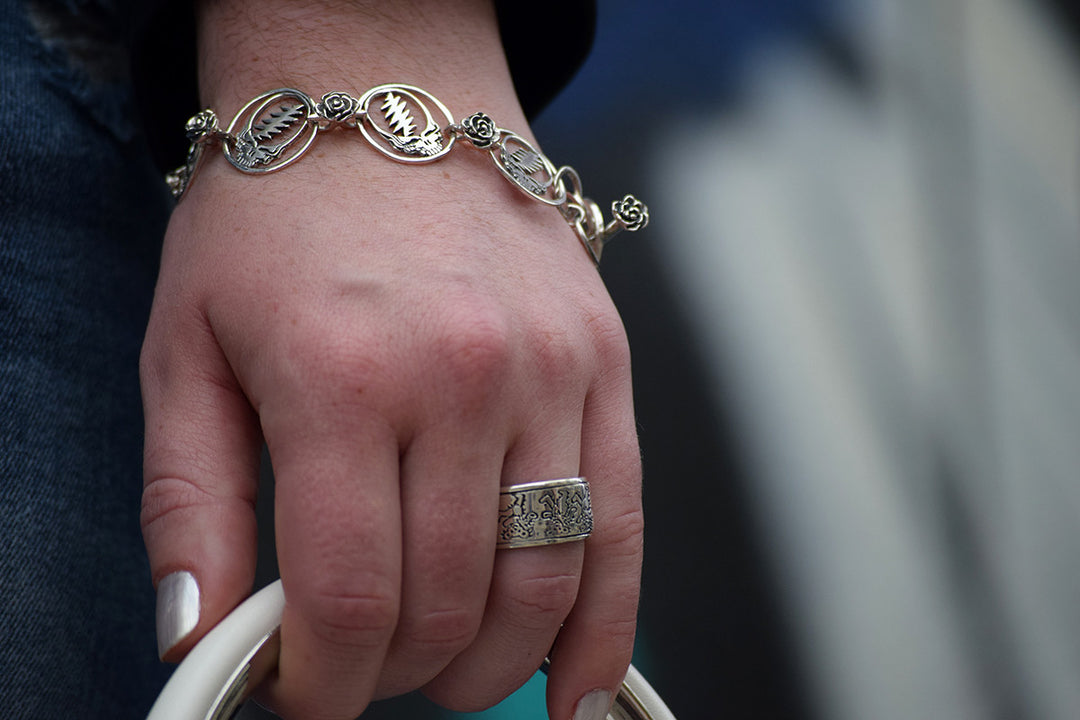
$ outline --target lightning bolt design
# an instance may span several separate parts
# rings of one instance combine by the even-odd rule
[[[415,126],[406,102],[392,92],[387,92],[385,100],[381,107],[390,129],[394,133],[399,135],[403,138],[409,138],[415,135]]]
[[[442,130],[432,111],[440,112],[448,129],[454,122],[448,110],[435,98],[421,89],[406,85],[381,85],[367,91],[359,98],[356,112],[359,127],[366,139],[387,156],[403,162],[424,162],[440,157],[448,151],[450,144],[446,142],[450,132]]]
[[[302,118],[306,109],[300,104],[280,104],[278,112],[271,111],[265,116],[251,126],[252,137],[259,141],[268,141],[276,135],[286,131]]]

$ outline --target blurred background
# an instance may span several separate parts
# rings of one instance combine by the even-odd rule
[[[648,529],[637,664],[680,718],[1076,720],[1080,711],[1080,9],[1067,0],[600,0],[596,44],[582,72],[533,126],[548,156],[579,169],[587,194],[604,204],[630,191],[649,203],[653,222],[645,232],[620,236],[605,253],[602,273],[624,317],[634,355],[636,399],[645,464]],[[543,718],[542,679],[498,710],[477,717]],[[416,717],[422,698],[374,708],[365,717]]]
[[[637,662],[680,718],[950,718],[1080,718],[1080,7],[1064,0],[711,0],[658,3],[600,0],[597,42],[583,71],[534,126],[546,153],[579,169],[589,195],[603,204],[630,191],[649,202],[653,223],[641,234],[620,236],[605,252],[602,273],[624,317],[634,353],[637,403],[646,472],[647,556]]]

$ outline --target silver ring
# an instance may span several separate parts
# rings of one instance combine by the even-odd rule
[[[593,518],[589,486],[584,476],[519,484],[500,488],[497,548],[502,549],[528,547],[583,540],[589,536],[593,528]]]

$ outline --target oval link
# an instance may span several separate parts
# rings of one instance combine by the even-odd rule
[[[317,124],[312,120],[316,108],[311,97],[301,91],[289,88],[283,88],[255,97],[239,111],[230,124],[223,145],[224,154],[232,165],[243,172],[256,174],[276,171],[296,161],[308,150],[318,131]]]
[[[360,97],[358,114],[362,117],[359,127],[363,135],[373,147],[391,159],[404,163],[425,163],[434,161],[448,154],[454,143],[454,136],[446,131],[455,124],[449,110],[433,95],[417,87],[401,84],[384,84],[368,90]],[[433,111],[441,113],[445,122],[439,123]],[[383,98],[373,113],[372,101]]]
[[[557,207],[565,203],[566,193],[563,187],[555,182],[557,172],[552,162],[522,137],[510,131],[499,128],[499,141],[491,146],[490,154],[500,172],[516,187],[530,197],[546,204]]]

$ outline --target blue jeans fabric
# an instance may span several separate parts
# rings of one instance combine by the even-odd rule
[[[0,703],[9,717],[42,719],[76,717],[143,718],[170,670],[156,659],[153,592],[138,523],[141,482],[141,408],[137,372],[138,352],[150,305],[160,243],[171,201],[140,137],[129,87],[123,76],[124,38],[108,32],[126,33],[135,17],[103,3],[0,0]]]

